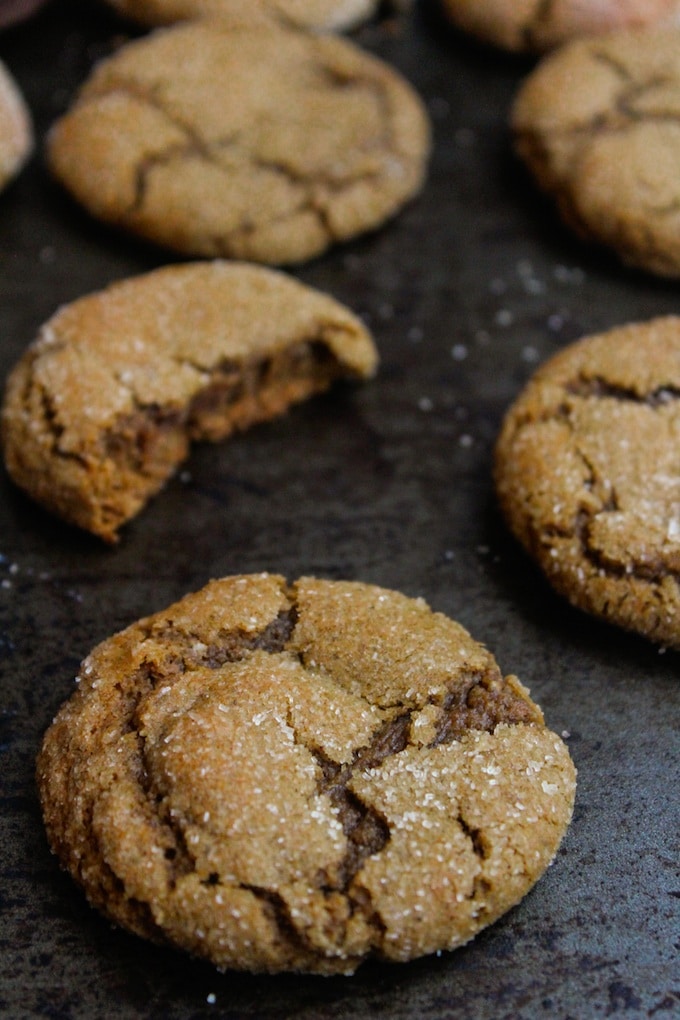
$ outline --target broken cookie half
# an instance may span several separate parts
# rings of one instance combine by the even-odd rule
[[[418,599],[372,585],[304,577],[294,583],[268,573],[220,579],[106,640],[81,665],[77,688],[47,731],[36,769],[49,844],[94,905],[109,918],[143,937],[182,948],[225,969],[351,974],[368,957],[399,962],[462,945],[521,899],[549,866],[570,821],[575,793],[575,770],[564,742],[546,727],[540,710],[514,676],[503,677],[492,655],[461,626]]]
[[[51,512],[113,543],[119,531],[169,479],[188,454],[192,440],[220,440],[234,432],[281,414],[291,405],[326,389],[338,378],[368,379],[376,369],[377,353],[373,340],[356,316],[335,300],[275,270],[238,263],[216,261],[170,266],[116,283],[61,308],[45,325],[9,376],[0,423],[5,464],[14,481]]]

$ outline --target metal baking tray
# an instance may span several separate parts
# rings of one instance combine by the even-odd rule
[[[411,15],[385,16],[354,33],[355,41],[398,67],[425,99],[433,121],[434,149],[424,192],[385,227],[290,272],[344,301],[370,324],[381,352],[381,370],[369,385],[339,388],[220,446],[197,446],[183,469],[110,548],[46,515],[0,474],[0,769],[0,1013],[10,1018],[300,1018],[304,1020],[474,1018],[670,1017],[680,1012],[678,977],[678,656],[576,612],[555,594],[506,532],[495,505],[491,476],[492,446],[504,411],[538,363],[580,335],[678,310],[679,285],[625,270],[614,257],[572,238],[513,157],[506,121],[514,93],[533,61],[488,50],[448,28],[434,3],[422,2]],[[403,965],[365,964],[353,978],[263,977],[226,973],[113,928],[95,912],[48,852],[32,774],[39,742],[57,707],[70,694],[79,662],[100,639],[217,576],[260,570],[366,580],[418,596],[458,620],[529,686],[553,730],[565,735],[580,774],[574,822],[553,866],[521,904],[461,950]],[[18,179],[0,195],[0,378],[4,376],[56,307],[111,281],[173,261],[171,255],[92,222],[50,179],[42,155],[45,133],[97,59],[138,30],[90,0],[53,0],[38,16],[0,34],[0,53],[25,93],[36,123],[37,152]]]

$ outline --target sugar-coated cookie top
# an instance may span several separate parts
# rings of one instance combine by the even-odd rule
[[[49,163],[57,177],[92,214],[170,248],[193,255],[224,256],[278,264],[303,261],[321,253],[329,246],[376,227],[394,214],[422,187],[429,150],[429,119],[414,89],[393,69],[344,38],[294,30],[272,22],[257,26],[210,18],[161,29],[124,46],[96,67],[71,109],[54,124],[48,140]]]
[[[539,368],[507,413],[496,449],[496,481],[501,504],[513,531],[542,566],[553,585],[575,605],[662,644],[680,647],[680,596],[676,579],[680,566],[680,476],[677,453],[680,424],[680,318],[666,317],[643,323],[626,325],[568,346]]]
[[[38,779],[47,829],[53,848],[99,910],[139,934],[176,944],[225,968],[351,973],[368,955],[398,961],[462,944],[520,899],[550,863],[570,819],[574,794],[574,769],[563,742],[544,726],[541,712],[515,677],[503,678],[491,655],[460,626],[418,600],[372,585],[304,578],[289,586],[281,576],[262,574],[221,579],[104,642],[83,662],[76,692],[48,730],[38,764]]]
[[[64,306],[47,322],[8,377],[0,424],[5,464],[14,481],[49,510],[109,541],[116,541],[117,531],[160,488],[187,455],[191,440],[220,440],[255,423],[271,419],[299,401],[324,390],[339,378],[368,378],[377,366],[377,350],[369,333],[358,318],[336,300],[280,272],[259,266],[218,260],[171,266],[119,282]]]
[[[599,38],[576,40],[544,58],[521,86],[513,104],[512,119],[516,148],[543,188],[555,195],[562,216],[580,235],[611,247],[624,262],[663,276],[680,276],[680,219],[677,212],[680,189],[676,168],[680,159],[680,28],[624,30]]]

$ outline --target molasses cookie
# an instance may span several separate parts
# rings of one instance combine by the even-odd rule
[[[543,59],[518,91],[511,116],[517,151],[543,189],[554,196],[564,220],[580,235],[612,248],[624,262],[663,276],[680,276],[680,185],[677,172],[680,155],[680,29],[621,31],[602,38],[576,40]]]
[[[120,282],[61,308],[47,323],[9,376],[0,424],[5,463],[13,480],[53,513],[113,543],[119,530],[164,484],[188,454],[191,440],[220,440],[232,433],[280,414],[291,405],[325,389],[337,378],[367,378],[376,370],[377,354],[373,341],[358,319],[335,300],[269,268],[217,261],[172,266]]]
[[[342,37],[297,31],[272,22],[258,25],[206,18],[159,30],[126,45],[96,68],[72,107],[51,129],[47,155],[54,174],[95,217],[185,254],[232,257],[270,263],[294,263],[319,255],[328,247],[381,225],[422,187],[429,147],[429,123],[419,96],[397,72]]]
[[[0,61],[0,190],[6,186],[16,175],[28,159],[33,149],[33,131],[31,117],[23,97],[16,83],[4,64]]]
[[[553,587],[575,606],[664,645],[680,648],[680,473],[678,469],[678,439],[680,431],[680,317],[664,317],[645,323],[627,325],[580,341],[565,348],[538,369],[505,417],[496,448],[495,476],[499,502],[512,531],[543,570]]]
[[[552,861],[571,817],[576,775],[565,744],[544,725],[542,714],[515,676],[503,677],[490,653],[454,622],[416,599],[366,584],[303,578],[292,584],[267,573],[221,579],[105,641],[82,664],[75,691],[46,733],[36,770],[50,846],[96,907],[115,922],[145,937],[182,948],[227,969],[351,974],[366,957],[402,961],[461,945],[521,899]]]
[[[575,37],[596,35],[625,27],[677,22],[680,15],[680,3],[676,0],[441,0],[444,10],[457,27],[474,35],[483,41],[511,51],[543,52]]]
[[[251,16],[259,20],[262,16],[272,18],[294,26],[320,31],[340,31],[352,28],[373,16],[380,5],[379,0],[248,0],[247,5],[241,0],[106,0],[110,5],[127,17],[142,24],[150,26],[168,25],[177,21],[206,16],[214,16],[247,18]]]

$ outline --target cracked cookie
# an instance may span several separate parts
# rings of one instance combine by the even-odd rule
[[[141,24],[151,26],[168,25],[177,21],[206,16],[235,17],[242,19],[253,19],[272,18],[294,26],[320,31],[343,31],[354,27],[375,15],[380,5],[380,0],[250,0],[246,6],[242,0],[106,0],[109,4],[122,14]]]
[[[527,165],[540,187],[553,196],[564,220],[577,234],[611,248],[625,263],[662,276],[680,277],[680,187],[677,171],[680,154],[680,30],[667,29],[621,31],[602,38],[574,41],[544,59],[519,88],[512,110],[512,124],[517,152]]]
[[[441,0],[445,12],[457,27],[474,35],[482,41],[515,52],[540,52],[548,50],[575,37],[597,35],[621,28],[659,23],[669,25],[680,21],[680,5],[677,0]]]
[[[168,248],[191,255],[220,256],[277,264],[300,262],[321,254],[333,243],[345,241],[382,224],[421,189],[429,150],[429,121],[418,95],[396,71],[342,37],[298,31],[275,24],[241,25],[206,18],[163,29],[128,44],[97,66],[69,111],[50,129],[47,157],[55,176],[92,215]]]
[[[17,174],[27,161],[33,149],[33,133],[32,120],[26,103],[16,83],[4,64],[0,61],[0,190],[6,186]]]
[[[540,367],[507,413],[496,445],[495,478],[500,505],[513,533],[542,568],[553,587],[577,607],[664,645],[680,649],[680,475],[677,455],[680,422],[680,317],[667,317],[619,327],[568,346]]]
[[[503,677],[490,653],[457,624],[418,599],[359,582],[328,581],[305,577],[290,585],[282,577],[265,573],[220,579],[101,643],[81,665],[77,689],[47,730],[37,764],[37,778],[50,846],[96,907],[116,923],[151,940],[173,944],[227,969],[351,974],[366,957],[403,961],[463,944],[522,898],[551,862],[571,817],[576,775],[566,747],[544,724],[541,712],[515,677]]]
[[[49,510],[111,543],[117,540],[118,530],[162,487],[186,456],[192,440],[218,441],[232,433],[280,414],[293,404],[327,389],[338,378],[366,379],[376,370],[377,354],[372,338],[357,318],[335,300],[275,270],[241,263],[215,261],[171,266],[118,282],[63,307],[47,322],[9,376],[0,421],[1,438],[7,470],[15,482]]]

